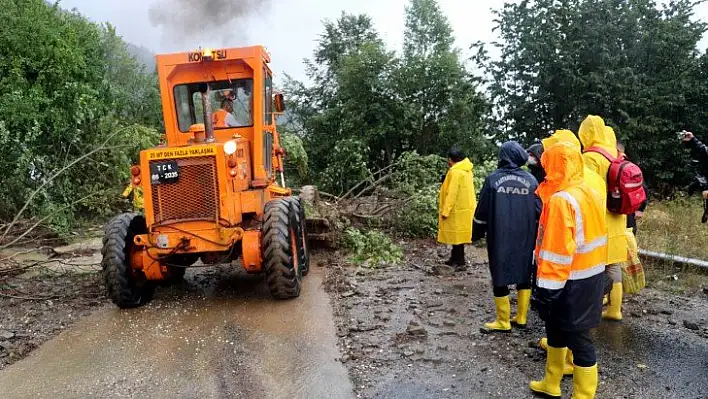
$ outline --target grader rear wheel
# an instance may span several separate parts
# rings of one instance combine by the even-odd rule
[[[121,308],[133,308],[149,302],[152,298],[155,288],[154,284],[147,280],[142,273],[132,269],[130,262],[131,257],[136,249],[133,241],[134,235],[147,233],[145,219],[139,215],[129,213],[116,216],[106,226],[103,240],[102,257],[103,278],[110,300]]]
[[[298,235],[299,225],[293,208],[288,199],[274,199],[266,204],[264,212],[263,239],[263,258],[267,283],[272,296],[277,299],[288,299],[298,297],[300,293],[302,274],[300,251],[301,239]]]

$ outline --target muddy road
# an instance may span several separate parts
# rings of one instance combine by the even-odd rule
[[[158,290],[154,301],[142,308],[127,311],[104,305],[31,353],[28,357],[0,371],[2,398],[55,397],[96,397],[265,398],[354,397],[345,367],[340,362],[329,299],[322,286],[322,269],[314,267],[298,300],[280,302],[271,300],[261,278],[233,273],[230,267],[188,270],[186,281],[180,285]]]
[[[440,263],[450,254],[426,242],[407,243],[407,259],[403,264],[371,271],[344,265],[336,266],[336,259],[332,259],[327,278],[335,309],[340,347],[359,396],[370,398],[533,398],[528,388],[529,380],[543,377],[545,352],[537,348],[537,340],[545,335],[540,320],[531,311],[528,328],[505,334],[487,334],[481,331],[484,322],[494,320],[489,273],[483,250],[469,248],[468,261],[473,262],[466,272],[456,272]],[[620,323],[604,322],[593,334],[598,347],[600,380],[597,398],[708,398],[708,296],[701,291],[689,296],[680,296],[646,288],[639,296],[625,296],[624,321]],[[570,397],[572,379],[565,378],[563,384],[564,397]],[[512,309],[515,309],[515,294],[512,293]]]
[[[529,328],[506,334],[485,334],[479,328],[494,317],[484,250],[468,247],[469,270],[459,273],[441,264],[448,252],[427,241],[403,243],[407,257],[400,265],[371,270],[347,265],[340,253],[317,253],[300,299],[281,302],[271,300],[261,277],[239,274],[230,266],[190,269],[183,284],[158,289],[155,299],[142,309],[120,310],[108,303],[95,270],[88,267],[83,274],[38,275],[29,273],[0,282],[0,398],[56,397],[81,398],[105,397],[256,398],[531,398],[527,381],[542,376],[546,354],[535,343],[544,334],[539,320],[530,312]],[[593,333],[598,345],[600,374],[598,398],[708,398],[708,295],[700,290],[684,296],[649,288],[639,295],[625,297],[623,323],[604,323]],[[66,264],[91,263],[91,247],[66,255]],[[572,381],[564,379],[564,397],[569,397]],[[61,262],[51,265],[55,271],[67,265]]]

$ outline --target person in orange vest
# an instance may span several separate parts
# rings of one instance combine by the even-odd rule
[[[224,93],[224,97],[221,102],[221,108],[216,111],[212,113],[212,123],[215,128],[221,128],[236,127],[239,125],[238,122],[233,114],[233,102],[235,98],[232,91],[227,91]]]
[[[598,381],[597,356],[589,330],[598,326],[601,318],[605,265],[607,257],[607,229],[601,196],[584,181],[584,166],[581,152],[573,144],[560,142],[544,150],[541,161],[547,176],[537,191],[544,205],[540,220],[535,252],[537,266],[536,285],[531,304],[544,322],[548,339],[548,348],[544,379],[530,382],[530,390],[554,397],[561,397],[561,384],[567,351],[572,349],[574,356],[573,381],[573,399],[595,398]]]
[[[553,135],[542,140],[542,148],[549,148],[558,143],[567,143],[571,145],[579,151],[581,151],[581,144],[577,137],[570,130],[556,130]],[[604,195],[606,192],[606,185],[604,179],[596,173],[584,166],[583,175],[583,180],[588,186],[596,191],[602,202],[602,207],[604,213],[606,199]],[[573,375],[573,357],[572,350],[568,350],[563,375]],[[539,346],[544,350],[548,350],[548,342],[546,337],[542,337],[539,342]],[[541,167],[539,162],[539,168]],[[549,197],[548,195],[543,197]]]
[[[622,320],[621,306],[623,297],[622,276],[622,263],[626,261],[628,256],[627,247],[626,230],[627,220],[626,215],[618,214],[606,211],[606,221],[608,229],[608,249],[607,272],[613,283],[609,296],[609,307],[601,316],[605,319],[615,321]],[[610,127],[605,125],[604,121],[600,116],[589,115],[581,124],[578,134],[584,149],[583,158],[585,165],[603,178],[607,185],[607,177],[611,162],[600,153],[589,151],[592,147],[597,147],[605,151],[615,158],[619,155],[616,145],[616,138],[614,130]]]

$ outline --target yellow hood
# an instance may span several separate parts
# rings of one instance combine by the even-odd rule
[[[465,159],[461,161],[454,164],[451,168],[452,169],[457,169],[462,170],[466,172],[469,172],[473,170],[473,165],[471,161],[467,158],[465,158]]]
[[[552,195],[569,187],[583,183],[584,173],[584,166],[581,153],[573,144],[562,142],[545,149],[540,162],[547,173],[545,180],[537,189],[537,193],[545,205]]]
[[[579,141],[575,135],[571,131],[567,130],[556,130],[553,135],[547,138],[542,140],[542,142],[545,151],[555,144],[560,143],[567,143],[573,145],[579,151],[581,150],[581,146]]]
[[[613,129],[605,125],[604,121],[600,116],[590,115],[581,123],[579,131],[579,138],[585,150],[591,147],[599,147],[607,151],[612,155],[616,157],[617,156],[616,139]]]

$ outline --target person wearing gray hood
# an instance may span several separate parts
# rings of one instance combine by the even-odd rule
[[[529,155],[521,145],[513,140],[502,144],[499,154],[498,168],[485,179],[473,221],[473,242],[487,236],[487,246],[497,318],[494,322],[486,323],[485,327],[491,331],[510,331],[512,323],[521,328],[526,327],[526,318],[530,303],[533,256],[537,231],[537,225],[541,210],[541,201],[535,194],[538,184],[536,178],[520,168],[527,163]],[[518,292],[517,316],[510,320],[509,285],[515,285]]]

